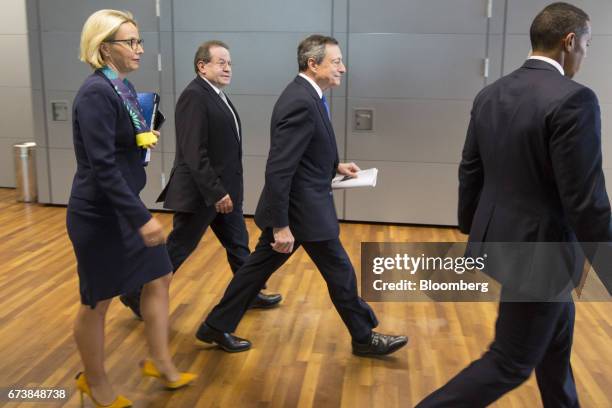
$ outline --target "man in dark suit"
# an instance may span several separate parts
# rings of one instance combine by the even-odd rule
[[[292,254],[301,244],[314,262],[326,281],[333,304],[347,327],[353,340],[353,353],[360,355],[380,355],[392,353],[407,343],[407,337],[385,335],[371,331],[379,324],[372,310],[358,295],[355,273],[350,260],[339,239],[339,227],[331,187],[331,181],[336,172],[353,177],[359,169],[354,163],[340,163],[328,105],[323,92],[340,84],[345,68],[337,41],[330,37],[312,35],[301,42],[298,48],[299,75],[288,85],[279,98],[273,110],[271,122],[271,145],[266,168],[265,185],[256,210],[255,219],[262,232],[256,248],[243,267],[236,272],[222,299],[199,328],[196,337],[205,342],[216,343],[228,352],[243,351],[250,347],[250,342],[232,335],[252,299],[256,296],[258,289]]]
[[[177,103],[175,119],[177,145],[174,165],[168,182],[157,201],[164,201],[164,208],[174,210],[173,229],[168,238],[167,247],[175,273],[197,246],[209,225],[225,249],[232,272],[236,272],[249,256],[248,235],[242,211],[243,195],[242,141],[241,123],[236,108],[222,90],[230,84],[232,74],[231,59],[228,46],[220,41],[208,41],[199,46],[194,59],[194,68],[197,75],[182,92]],[[278,304],[282,299],[279,294],[268,294],[258,292],[248,307],[255,308],[267,308]],[[138,314],[139,298],[138,293],[128,296],[122,296],[121,300]]]
[[[462,232],[469,233],[469,241],[474,243],[533,242],[531,249],[542,246],[541,242],[571,243],[606,242],[612,240],[610,207],[603,176],[600,131],[600,112],[597,98],[593,91],[571,79],[579,69],[591,41],[591,29],[588,14],[568,3],[553,3],[538,14],[532,23],[530,34],[533,52],[522,67],[483,89],[475,99],[459,171],[459,225]],[[513,291],[519,286],[503,281],[495,338],[485,354],[420,403],[417,407],[485,407],[527,380],[534,368],[544,407],[579,407],[570,361],[575,311],[568,293],[556,299],[548,297],[531,302],[518,302],[526,299]],[[544,265],[539,275],[556,272]],[[531,282],[524,282],[523,288],[530,288]],[[604,283],[610,280],[601,272]],[[559,259],[551,259],[552,263],[559,264]]]

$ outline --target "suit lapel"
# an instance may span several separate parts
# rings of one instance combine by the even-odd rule
[[[239,133],[235,133],[236,136],[239,143],[241,142],[242,137],[242,128],[240,118],[235,107],[227,95],[226,96],[227,100],[233,111],[236,116],[236,121],[238,125],[238,129]],[[231,112],[229,112],[229,113],[231,117]],[[232,121],[234,120],[232,116]]]
[[[336,145],[335,134],[330,119],[326,110],[318,94],[311,84],[303,78],[299,76],[294,80],[306,89],[306,90],[311,96],[313,98],[323,122],[328,132],[328,135],[336,156],[338,156],[337,143]]]
[[[197,78],[198,82],[206,91],[210,93],[211,97],[216,104],[224,113],[228,120],[230,121],[232,130],[233,130],[236,142],[240,144],[240,138],[238,134],[238,129],[236,129],[234,118],[229,108],[221,98],[209,84],[203,79],[198,75]],[[240,128],[240,121],[237,114],[235,109],[231,103],[228,97],[228,101],[234,111],[236,115],[236,119]]]

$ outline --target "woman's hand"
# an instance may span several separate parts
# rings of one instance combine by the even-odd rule
[[[150,220],[139,229],[139,233],[147,247],[151,247],[163,244],[167,241],[161,224],[156,218],[152,217]]]
[[[160,132],[156,130],[151,130],[152,133],[157,137],[157,141],[149,146],[150,150],[151,149],[155,148],[159,140],[160,136]]]

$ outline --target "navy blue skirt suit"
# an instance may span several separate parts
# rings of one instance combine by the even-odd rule
[[[134,129],[128,112],[109,80],[100,71],[96,71],[85,80],[73,103],[73,137],[77,166],[67,210],[67,230],[77,258],[81,302],[93,308],[97,302],[134,290],[146,283],[169,273],[172,269],[165,245],[146,247],[137,230],[151,219],[151,214],[139,198],[139,194],[146,182],[146,175],[143,167],[140,148],[136,145]]]

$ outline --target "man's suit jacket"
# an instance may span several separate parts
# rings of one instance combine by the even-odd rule
[[[172,171],[167,184],[156,201],[164,201],[164,208],[185,212],[194,212],[204,207],[212,206],[228,193],[235,206],[241,206],[243,198],[243,178],[241,138],[237,131],[234,119],[230,110],[221,98],[205,80],[198,76],[190,82],[181,94],[177,103],[175,117],[176,139],[176,155]],[[237,111],[228,99],[231,106],[241,127]]]
[[[313,86],[302,77],[297,76],[284,90],[274,107],[271,122],[271,144],[266,167],[265,184],[256,209],[255,220],[260,229],[289,226],[297,241],[321,241],[337,238],[339,233],[338,223],[331,186],[331,181],[336,171],[339,161],[335,137],[326,109]]]
[[[538,60],[527,60],[522,67],[483,89],[475,99],[459,171],[459,195],[458,216],[460,231],[468,233],[470,242],[576,242],[606,242],[612,240],[611,214],[608,196],[606,192],[602,164],[599,103],[593,91],[564,76],[551,64]],[[572,252],[569,244],[562,249]]]

